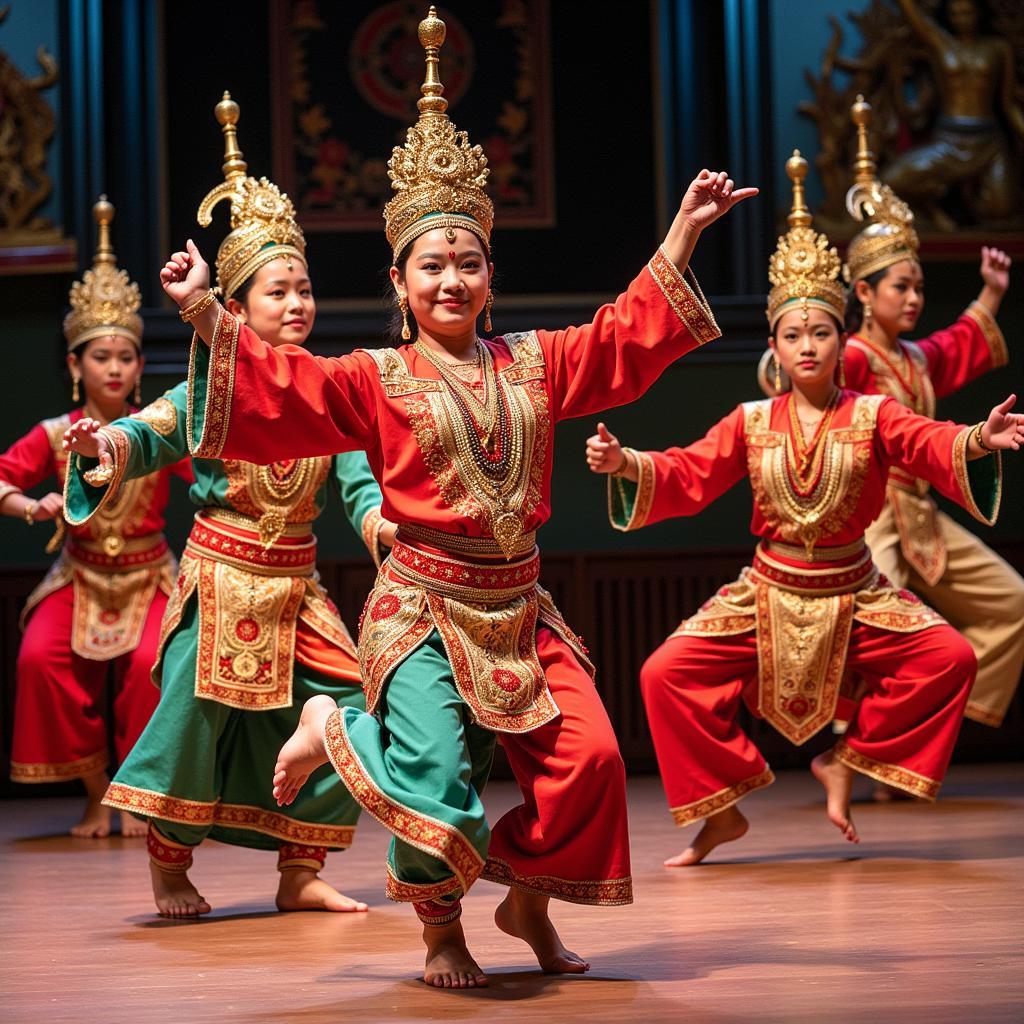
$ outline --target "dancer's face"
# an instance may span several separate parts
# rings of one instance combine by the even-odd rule
[[[425,233],[415,240],[403,270],[392,267],[391,278],[397,294],[407,294],[410,312],[421,329],[433,337],[459,339],[474,331],[476,322],[485,305],[493,268],[487,261],[483,245],[474,233],[464,229],[455,229],[455,240],[450,242],[443,227]]]
[[[228,299],[227,309],[269,344],[275,347],[285,344],[303,345],[309,336],[315,319],[316,307],[307,267],[303,261],[295,257],[281,257],[268,262],[255,273],[250,287],[243,300]]]
[[[838,361],[845,345],[846,335],[840,331],[836,320],[826,312],[813,308],[808,310],[806,321],[801,310],[795,309],[786,312],[777,323],[774,339],[768,340],[781,366],[796,386],[812,386],[834,378]]]
[[[873,288],[865,281],[856,282],[856,294],[862,303],[871,303],[873,320],[891,339],[914,330],[924,307],[924,278],[920,265],[914,260],[904,260],[890,266],[885,275]]]
[[[83,348],[67,356],[67,363],[71,374],[79,374],[86,399],[102,406],[124,402],[132,392],[143,366],[143,360],[134,343],[124,336],[114,335],[92,339]]]

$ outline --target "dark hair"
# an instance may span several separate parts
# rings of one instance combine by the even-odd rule
[[[230,296],[226,296],[226,299],[234,299],[243,305],[246,303],[248,295],[252,288],[255,280],[256,272],[255,271],[239,285]]]
[[[845,313],[845,328],[848,333],[853,333],[859,330],[863,321],[864,306],[855,293],[855,281],[851,286],[847,298]],[[878,284],[885,278],[889,271],[889,266],[876,271],[862,279],[873,289],[877,288]]]
[[[838,334],[842,334],[844,330],[843,326],[835,315],[831,313],[825,313],[833,323],[836,328]],[[776,338],[776,332],[779,320],[776,320],[775,325],[770,328],[769,337],[774,341]]]

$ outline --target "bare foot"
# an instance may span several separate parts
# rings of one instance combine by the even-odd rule
[[[327,719],[337,708],[336,703],[324,693],[307,700],[301,713],[299,723],[295,731],[282,747],[277,760],[273,782],[273,795],[279,806],[291,804],[311,772],[328,761],[324,740],[324,727]]]
[[[486,987],[489,983],[487,977],[469,953],[461,923],[457,921],[443,926],[424,925],[423,937],[427,950],[423,979],[428,985],[440,988],[463,988]]]
[[[854,770],[842,763],[835,760],[833,751],[829,750],[814,758],[811,765],[812,772],[825,789],[827,800],[827,815],[848,841],[856,843],[860,841],[850,813],[850,806],[854,774]]]
[[[874,802],[884,803],[898,801],[908,801],[913,799],[913,796],[905,791],[893,786],[877,781],[872,794],[872,798]]]
[[[110,835],[111,827],[111,810],[101,804],[109,783],[109,778],[103,769],[81,779],[86,790],[87,802],[81,821],[69,831],[74,837],[103,838]]]
[[[160,916],[180,919],[197,917],[211,912],[211,906],[198,892],[185,872],[171,872],[162,870],[150,861],[150,868],[154,898]]]
[[[122,811],[120,814],[120,828],[122,836],[127,838],[142,837],[146,835],[148,830],[148,823],[137,818],[128,812]]]
[[[290,868],[280,872],[280,878],[276,901],[277,908],[282,911],[320,910],[338,912],[364,912],[368,910],[367,904],[352,899],[340,893],[319,877],[315,870],[304,868]]]
[[[512,887],[495,912],[495,923],[503,931],[526,942],[533,950],[543,971],[550,973],[584,973],[590,969],[590,964],[564,946],[548,915],[549,897],[528,893]]]
[[[707,818],[693,843],[680,854],[664,861],[665,867],[679,867],[697,865],[714,849],[724,843],[737,840],[746,834],[749,829],[749,822],[735,804],[734,805]]]

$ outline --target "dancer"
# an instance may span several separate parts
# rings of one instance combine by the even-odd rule
[[[283,748],[274,790],[287,806],[311,770],[328,758],[361,804],[395,834],[388,860],[387,894],[413,904],[424,925],[425,982],[441,987],[471,987],[488,981],[469,953],[460,923],[461,897],[479,876],[511,887],[495,916],[499,928],[528,942],[546,971],[583,972],[589,964],[563,945],[548,915],[549,898],[604,906],[631,902],[624,772],[613,730],[593,684],[586,652],[538,584],[539,564],[534,532],[549,516],[554,422],[634,400],[672,361],[720,333],[687,266],[700,231],[757,189],[735,189],[725,173],[702,172],[689,188],[663,245],[622,296],[583,327],[511,334],[484,342],[476,337],[476,320],[490,306],[492,205],[485,192],[486,159],[449,120],[436,67],[445,27],[432,10],[418,30],[428,58],[418,122],[389,163],[395,193],[384,214],[393,257],[391,278],[410,344],[321,360],[292,348],[276,350],[207,301],[208,270],[194,244],[174,255],[162,274],[168,294],[187,310],[198,305],[191,384],[194,450],[209,457],[268,457],[364,449],[384,492],[384,515],[400,524],[398,539],[365,606],[359,648],[369,714],[316,699],[306,706],[298,732]],[[499,733],[525,801],[489,829],[479,797]]]
[[[199,506],[162,627],[154,677],[162,683],[162,697],[151,724],[109,788],[104,803],[148,818],[152,884],[157,908],[165,916],[188,917],[209,912],[210,906],[187,877],[195,848],[208,836],[231,844],[279,851],[279,909],[366,910],[366,905],[341,895],[319,877],[328,850],[349,847],[359,810],[332,770],[321,771],[286,815],[271,797],[270,779],[278,748],[296,727],[302,703],[314,694],[328,694],[330,702],[361,709],[364,705],[354,644],[316,575],[316,541],[311,524],[323,508],[329,483],[337,486],[346,514],[377,559],[390,526],[379,517],[380,493],[361,452],[333,458],[289,459],[268,464],[196,458],[192,500]],[[303,345],[312,330],[316,310],[305,255],[305,243],[290,202],[270,181],[248,177],[235,134],[239,109],[227,94],[215,110],[225,138],[225,182],[210,192],[199,208],[200,224],[209,224],[213,207],[224,198],[230,202],[232,230],[217,252],[218,283],[227,299],[226,321],[248,323],[271,345]],[[188,454],[188,392],[184,381],[137,417],[101,427],[96,419],[82,419],[65,434],[74,456],[65,489],[69,522],[88,523],[114,499],[121,484]]]
[[[109,668],[113,665],[113,740],[116,761],[123,762],[152,714],[159,696],[148,675],[157,647],[160,620],[173,587],[176,565],[162,532],[171,475],[192,482],[189,460],[169,462],[160,472],[133,481],[92,521],[65,531],[62,494],[52,491],[36,501],[23,492],[55,476],[62,486],[67,468],[61,440],[67,427],[85,418],[104,424],[137,410],[143,365],[139,289],[117,265],[110,237],[114,206],[102,195],[92,210],[100,229],[94,264],[70,290],[71,310],[63,322],[75,405],[84,389],[84,407],[42,422],[0,456],[0,512],[32,524],[53,520],[57,528],[46,549],[61,552],[46,576],[29,597],[22,615],[24,634],[18,656],[11,778],[24,784],[82,779],[87,795],[85,811],[71,835],[98,838],[111,834],[111,811],[100,802],[108,786],[109,753],[104,690]],[[124,810],[119,818],[122,836],[145,835],[146,825]]]
[[[794,185],[789,227],[770,262],[768,312],[773,359],[792,381],[792,391],[782,397],[743,404],[691,446],[650,453],[624,449],[602,424],[587,445],[587,461],[594,472],[609,473],[609,512],[614,527],[629,531],[670,517],[696,514],[749,474],[754,498],[752,532],[760,538],[752,565],[684,622],[642,667],[641,684],[658,760],[674,820],[679,826],[706,820],[695,842],[666,866],[696,865],[721,843],[741,838],[749,824],[735,803],[774,778],[763,757],[735,721],[740,698],[794,743],[801,744],[833,720],[846,665],[862,675],[867,688],[841,741],[813,762],[813,772],[826,790],[828,817],[851,843],[859,839],[848,809],[855,771],[927,799],[935,798],[949,760],[976,667],[974,653],[960,634],[914,596],[880,578],[864,540],[864,528],[880,512],[890,465],[925,479],[988,524],[998,508],[1000,472],[998,449],[1017,449],[1024,438],[1024,417],[1011,413],[1012,396],[974,428],[934,422],[883,396],[859,396],[834,384],[842,374],[844,290],[838,280],[841,262],[825,236],[814,233],[802,190],[808,164],[796,152],[785,167]]]
[[[917,342],[902,341],[899,334],[913,329],[923,310],[925,289],[912,213],[888,188],[877,181],[867,137],[871,108],[860,96],[850,112],[859,132],[855,182],[847,199],[852,216],[872,221],[851,241],[846,259],[850,287],[845,322],[849,337],[845,367],[849,388],[868,394],[887,394],[923,416],[934,417],[936,399],[952,394],[987,371],[1007,364],[1008,349],[995,320],[1009,283],[1010,258],[998,248],[982,248],[981,275],[985,286],[956,323]],[[1024,579],[976,536],[937,508],[926,482],[895,467],[890,471],[883,513],[865,532],[876,565],[894,586],[910,588],[937,611],[969,641],[978,658],[978,674],[965,711],[967,718],[992,726],[1000,726],[1011,703],[1024,666]]]

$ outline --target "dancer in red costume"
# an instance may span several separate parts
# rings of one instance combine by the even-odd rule
[[[793,382],[790,394],[740,406],[691,446],[650,453],[624,449],[602,424],[586,446],[590,469],[608,474],[612,525],[627,531],[674,516],[696,514],[748,475],[755,496],[751,531],[760,538],[752,565],[687,620],[645,663],[640,679],[659,763],[674,820],[680,825],[706,821],[695,842],[667,866],[695,865],[721,843],[742,837],[748,821],[735,805],[743,796],[774,781],[764,758],[735,721],[741,699],[795,743],[802,743],[834,720],[846,666],[863,676],[867,690],[851,717],[849,729],[834,749],[814,759],[813,771],[826,790],[828,816],[850,842],[860,841],[848,809],[855,771],[928,799],[935,797],[947,766],[976,668],[974,653],[959,633],[907,591],[894,588],[874,567],[863,533],[882,508],[890,466],[923,478],[988,524],[999,507],[999,449],[1017,449],[1024,440],[1024,416],[1011,413],[1013,395],[974,427],[932,421],[883,396],[861,396],[842,388],[844,295],[835,248],[813,231],[802,193],[807,164],[797,153],[786,165],[795,187],[790,226],[771,261],[768,311],[773,357]]]

